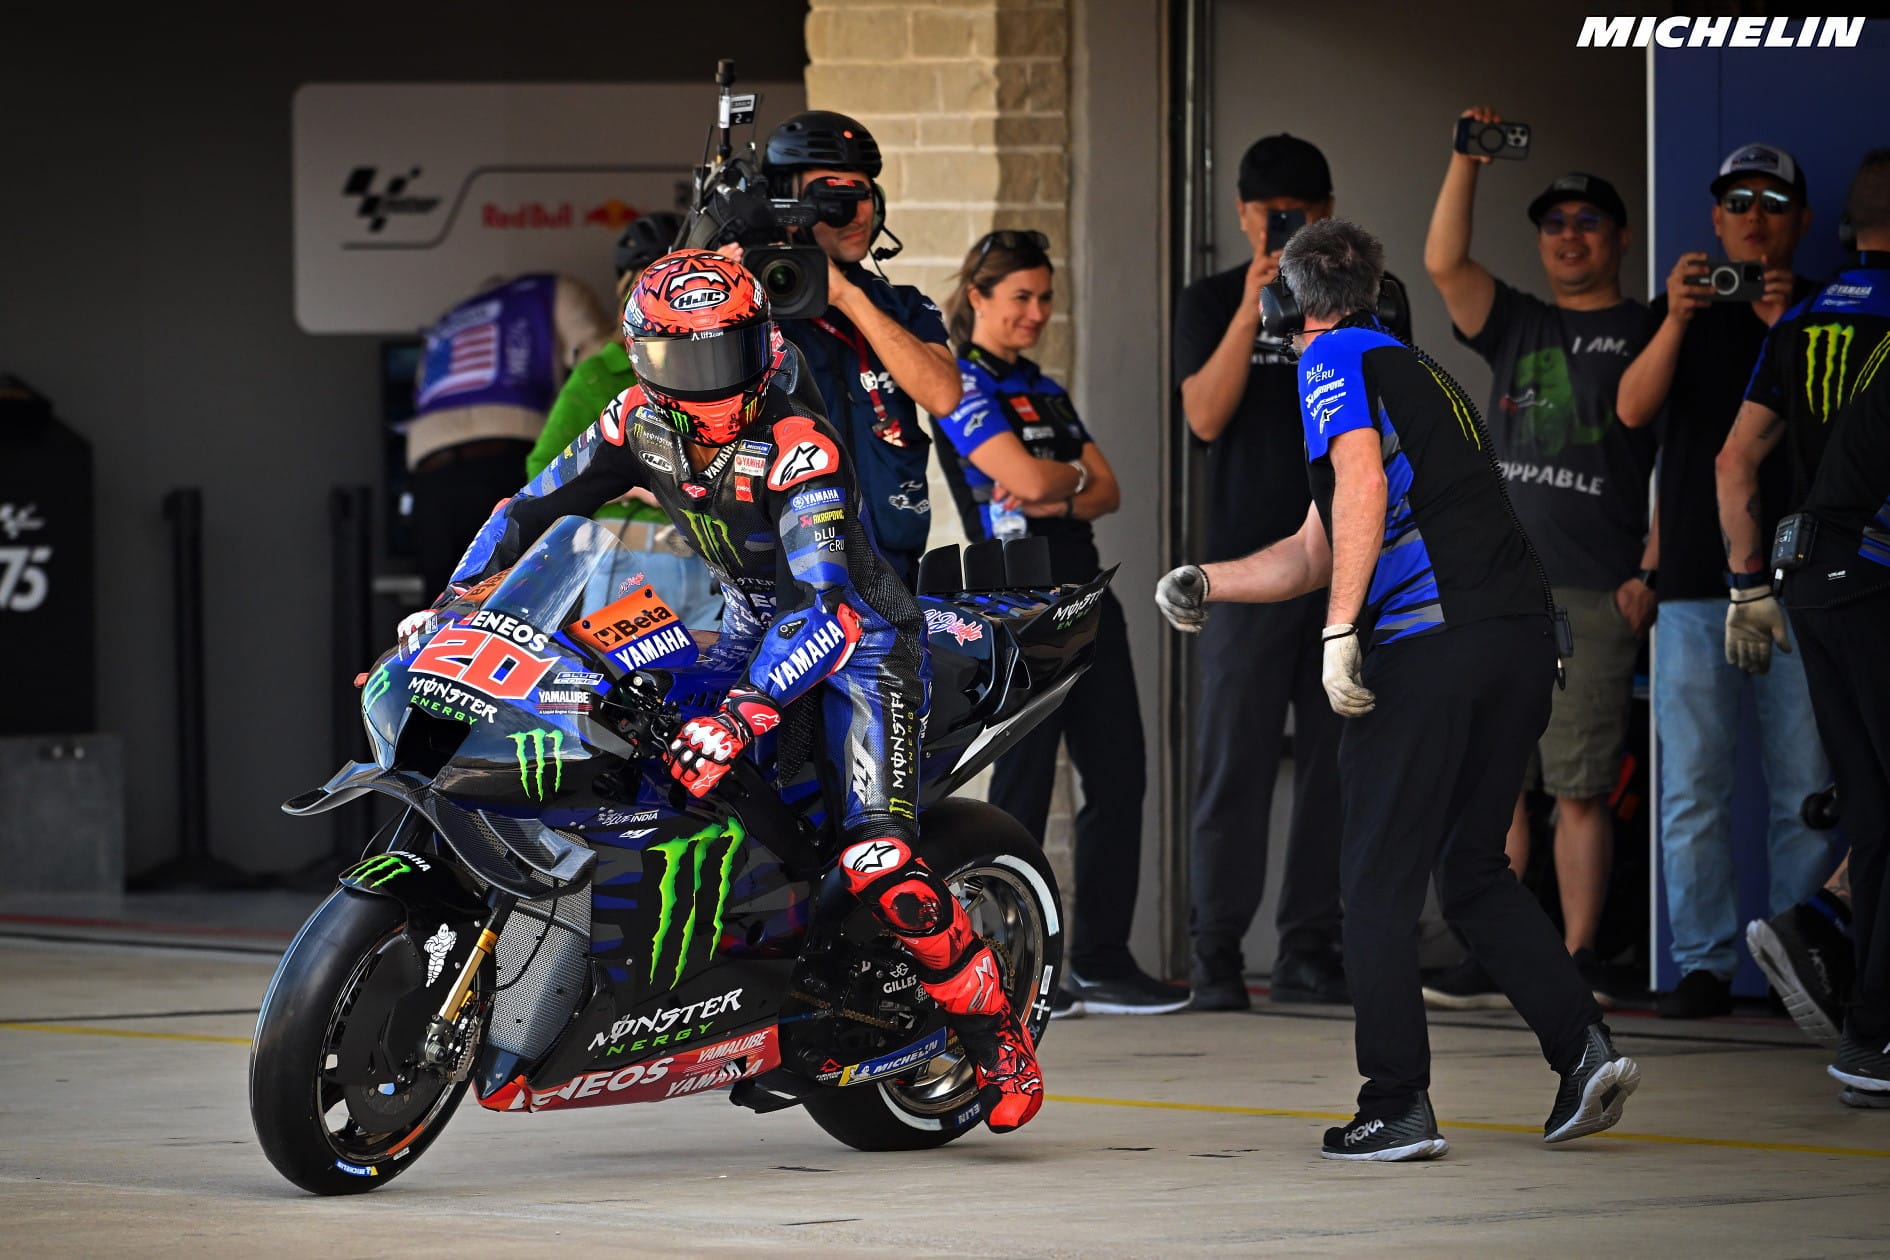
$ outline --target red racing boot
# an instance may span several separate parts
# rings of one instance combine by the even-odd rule
[[[849,887],[901,941],[917,963],[922,987],[944,1010],[972,1062],[986,1123],[995,1132],[1008,1132],[1028,1122],[1040,1108],[1044,1092],[1032,1040],[1011,1007],[993,950],[973,933],[968,917],[950,891],[900,836],[883,836],[847,846],[838,863]]]

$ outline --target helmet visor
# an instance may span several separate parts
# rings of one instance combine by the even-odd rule
[[[629,358],[640,380],[675,398],[707,400],[729,397],[753,386],[770,364],[770,323],[765,320],[753,320],[733,327],[679,336],[637,336],[628,341]]]

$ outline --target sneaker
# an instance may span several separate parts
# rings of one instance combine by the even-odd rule
[[[1686,973],[1672,992],[1658,995],[1656,1006],[1658,1017],[1670,1019],[1701,1019],[1732,1014],[1732,998],[1729,981],[1705,969]]]
[[[1082,1017],[1087,1011],[1083,1003],[1073,997],[1067,987],[1059,985],[1053,996],[1050,1017],[1052,1021],[1056,1019]]]
[[[1193,983],[1189,1009],[1196,1011],[1246,1011],[1251,1009],[1252,1001],[1244,976],[1237,975],[1230,977],[1211,980],[1196,978]]]
[[[1620,1006],[1620,996],[1608,970],[1591,948],[1585,947],[1574,952],[1572,956],[1584,984],[1589,988],[1596,1003],[1604,1010],[1610,1010]]]
[[[1138,968],[1120,977],[1085,981],[1073,970],[1065,971],[1064,986],[1088,1015],[1157,1015],[1181,1010],[1189,1006],[1191,995],[1188,988],[1159,981],[1147,975]]]
[[[1276,961],[1270,980],[1269,994],[1272,1001],[1278,1003],[1306,1003],[1350,1005],[1350,997],[1341,956],[1336,949],[1297,951],[1281,955]]]
[[[1745,931],[1746,944],[1753,958],[1785,1005],[1786,1011],[1807,1036],[1833,1048],[1839,1043],[1843,1007],[1848,998],[1855,966],[1853,945],[1828,918],[1802,903],[1768,919],[1752,921]]]
[[[1848,1086],[1839,1095],[1840,1102],[1847,1106],[1860,1109],[1890,1109],[1890,1090],[1863,1090]]]
[[[1448,1143],[1439,1132],[1431,1105],[1425,1092],[1402,1115],[1394,1118],[1374,1118],[1356,1117],[1349,1124],[1326,1129],[1321,1152],[1321,1158],[1352,1161],[1395,1162],[1436,1158],[1448,1152]]]
[[[1865,1043],[1848,1027],[1839,1041],[1835,1061],[1827,1067],[1828,1074],[1859,1093],[1876,1093],[1890,1091],[1890,1055],[1879,1041]]]
[[[1588,1028],[1583,1052],[1574,1070],[1563,1074],[1557,1096],[1544,1128],[1544,1143],[1558,1143],[1609,1129],[1619,1121],[1627,1098],[1638,1088],[1642,1075],[1635,1061],[1619,1054],[1613,1046],[1605,1023]]]
[[[1512,1004],[1473,956],[1467,958],[1424,985],[1422,994],[1425,1005],[1435,1008],[1453,1010],[1508,1009]]]

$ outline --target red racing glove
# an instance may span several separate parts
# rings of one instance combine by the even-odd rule
[[[738,688],[730,692],[715,714],[692,718],[681,724],[669,748],[668,758],[673,776],[695,797],[702,798],[716,785],[750,742],[778,726],[781,712],[769,698],[753,690]]]

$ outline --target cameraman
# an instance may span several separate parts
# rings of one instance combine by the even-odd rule
[[[929,531],[930,505],[927,490],[928,438],[917,423],[917,406],[936,416],[950,415],[963,395],[960,372],[938,307],[914,286],[896,286],[861,265],[884,228],[884,201],[875,180],[882,168],[881,154],[871,134],[858,121],[831,111],[808,111],[786,120],[768,136],[762,166],[775,196],[806,198],[810,193],[853,200],[854,216],[844,227],[817,223],[810,232],[828,259],[829,309],[814,319],[781,321],[781,332],[801,350],[830,418],[855,462],[875,545],[910,586]]]
[[[1710,185],[1712,227],[1726,260],[1764,267],[1764,290],[1751,300],[1715,300],[1705,252],[1682,253],[1648,313],[1644,346],[1620,380],[1616,410],[1623,424],[1636,429],[1660,423],[1657,505],[1661,625],[1654,644],[1654,710],[1659,715],[1660,845],[1678,986],[1656,1002],[1662,1018],[1698,1018],[1730,1015],[1739,930],[1730,831],[1735,742],[1742,697],[1750,691],[1757,708],[1769,806],[1768,829],[1769,914],[1782,913],[1816,890],[1829,866],[1828,843],[1799,818],[1801,801],[1830,782],[1801,666],[1795,661],[1762,677],[1748,676],[1723,658],[1724,582],[1712,469],[1769,328],[1813,286],[1792,274],[1792,256],[1810,221],[1804,172],[1791,154],[1769,145],[1748,143],[1728,154]],[[1761,479],[1773,525],[1785,508],[1786,459],[1767,459]]]
[[[1273,332],[1294,334],[1312,505],[1298,533],[1244,559],[1175,570],[1161,580],[1156,601],[1177,628],[1198,629],[1206,600],[1279,603],[1328,586],[1321,679],[1332,709],[1344,719],[1339,749],[1345,966],[1356,1013],[1356,1053],[1364,1083],[1353,1122],[1326,1131],[1323,1157],[1386,1161],[1432,1158],[1446,1151],[1429,1102],[1430,1061],[1415,949],[1428,878],[1435,869],[1445,915],[1530,1025],[1563,1082],[1544,1128],[1545,1142],[1560,1142],[1611,1127],[1640,1078],[1637,1065],[1615,1053],[1599,1009],[1545,914],[1509,871],[1502,844],[1526,758],[1548,720],[1556,657],[1539,565],[1511,509],[1469,396],[1429,359],[1390,336],[1373,316],[1382,280],[1382,247],[1348,221],[1330,220],[1302,228],[1282,251],[1279,280],[1267,290]]]
[[[1625,204],[1609,181],[1579,172],[1558,177],[1527,207],[1552,304],[1500,282],[1470,254],[1473,203],[1479,170],[1491,158],[1454,151],[1435,206],[1425,246],[1425,264],[1451,315],[1456,337],[1490,363],[1493,373],[1489,427],[1520,522],[1538,551],[1574,633],[1575,649],[1538,752],[1520,789],[1539,783],[1555,800],[1554,858],[1567,947],[1604,1005],[1610,985],[1593,949],[1606,896],[1614,840],[1606,796],[1615,787],[1626,737],[1638,639],[1655,611],[1644,547],[1654,436],[1630,431],[1614,415],[1617,387],[1645,322],[1645,307],[1622,296],[1619,271],[1631,238]],[[1478,1006],[1492,987],[1472,962],[1431,984],[1426,996],[1440,1006]],[[1526,867],[1529,835],[1525,798],[1519,794],[1509,837],[1512,864],[1520,875]],[[1488,125],[1502,121],[1494,111],[1477,107],[1464,114]]]

